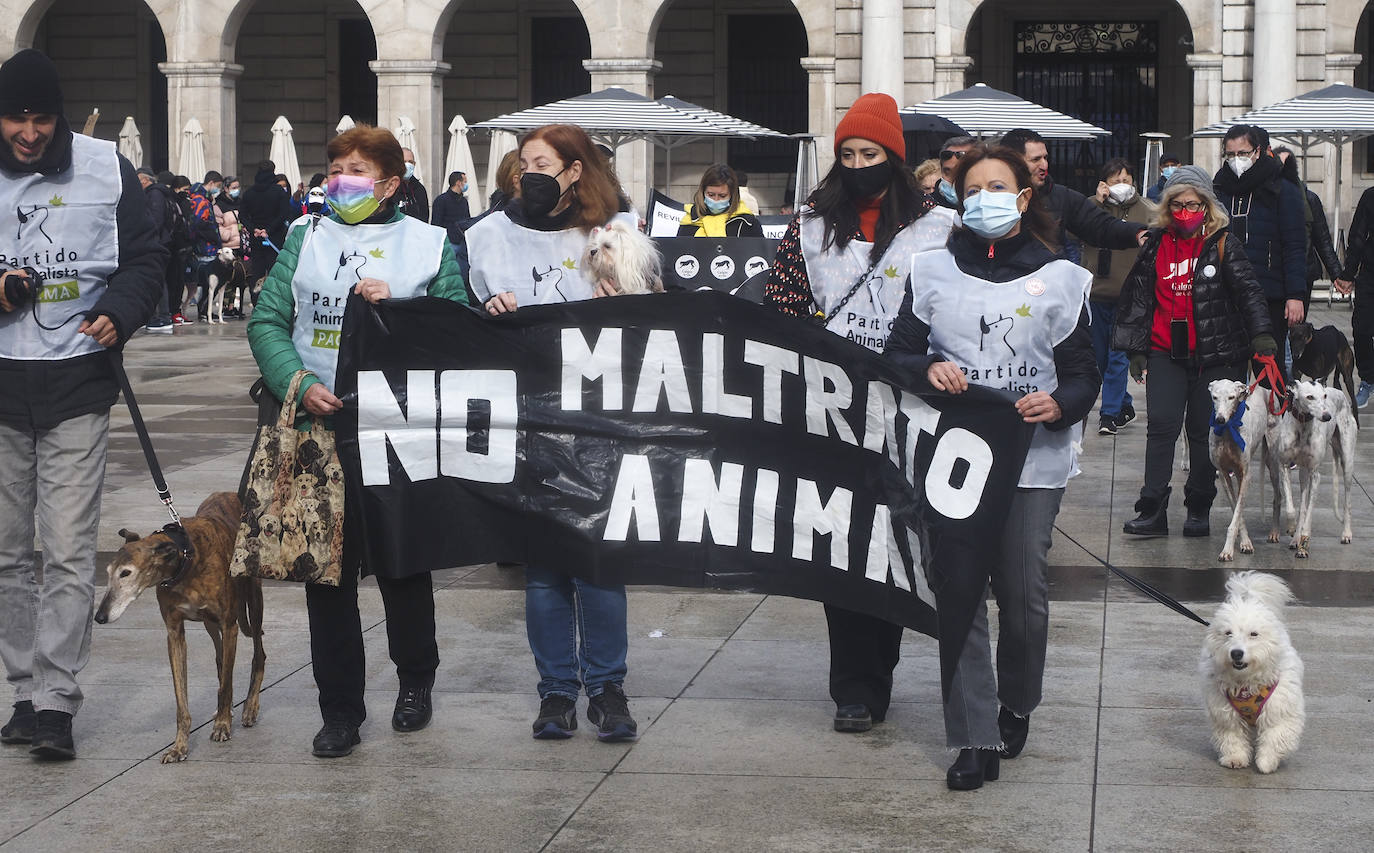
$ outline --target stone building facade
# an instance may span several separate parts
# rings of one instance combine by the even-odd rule
[[[1192,129],[1332,82],[1370,85],[1370,11],[1364,0],[941,0],[0,0],[0,57],[30,45],[52,54],[64,76],[69,114],[75,123],[99,106],[96,135],[113,139],[125,115],[134,116],[143,132],[148,163],[176,167],[179,129],[194,115],[206,130],[207,163],[227,173],[246,173],[269,149],[269,126],[279,113],[292,121],[303,173],[322,168],[323,147],[343,113],[391,127],[402,114],[416,123],[421,172],[436,185],[451,117],[459,112],[471,123],[548,100],[613,85],[653,96],[671,94],[787,131],[815,134],[825,168],[835,122],[861,91],[887,91],[906,104],[945,94],[979,81],[1056,105],[1117,131],[1117,152],[1139,155],[1138,132],[1159,130],[1173,135],[1169,148],[1196,162],[1215,167],[1219,149],[1215,141],[1188,139]],[[636,143],[617,153],[625,186],[641,201],[650,167],[657,185],[687,196],[704,166],[719,159],[740,163],[754,175],[753,188],[766,207],[780,205],[794,155],[785,147],[723,143],[696,144],[674,152],[669,176],[663,154]],[[1374,184],[1374,164],[1362,143],[1346,155],[1346,187]],[[1330,187],[1329,157],[1315,155],[1306,162],[1308,180]],[[1060,155],[1087,165],[1106,152],[1063,148]],[[472,136],[474,155],[484,177],[485,139]]]

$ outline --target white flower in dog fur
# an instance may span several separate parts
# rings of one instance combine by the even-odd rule
[[[1250,571],[1235,574],[1226,582],[1227,598],[1216,612],[1207,631],[1198,663],[1204,686],[1204,698],[1212,729],[1212,739],[1222,765],[1236,770],[1250,765],[1253,745],[1254,766],[1262,773],[1271,773],[1296,750],[1305,726],[1305,709],[1302,685],[1304,667],[1291,642],[1281,614],[1283,606],[1294,598],[1286,583],[1276,576]]]

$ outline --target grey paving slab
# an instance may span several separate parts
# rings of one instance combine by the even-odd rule
[[[0,750],[0,845],[7,850],[32,849],[27,842],[6,843],[15,836],[61,812],[72,803],[134,766],[136,761],[87,758],[59,765],[33,763],[20,746],[2,746]],[[44,835],[48,832],[46,825],[38,834]]]
[[[706,850],[825,851],[917,850],[962,853],[1085,850],[1089,847],[1092,791],[1088,785],[1041,786],[999,782],[972,794],[955,794],[945,790],[943,781],[823,779],[777,779],[764,777],[673,775],[619,773],[608,779],[549,844],[549,851],[604,850],[702,851]]]
[[[1262,790],[1201,786],[1100,785],[1097,792],[1094,849],[1146,853],[1205,850],[1226,853],[1248,853],[1257,849],[1307,851],[1320,853],[1369,849],[1370,814],[1374,807],[1374,793],[1341,791]]]
[[[519,851],[540,849],[603,777],[600,773],[565,770],[552,772],[349,766],[340,763],[239,765],[188,761],[179,765],[142,764],[62,810],[60,817],[46,821],[10,842],[14,849],[40,853],[82,850],[216,849],[318,851],[442,850]],[[170,803],[195,804],[194,818]]]

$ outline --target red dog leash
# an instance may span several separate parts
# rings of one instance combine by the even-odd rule
[[[1267,399],[1267,409],[1270,414],[1277,417],[1283,414],[1288,407],[1289,401],[1286,387],[1281,370],[1277,366],[1275,355],[1257,355],[1253,358],[1259,362],[1262,366],[1255,379],[1248,387],[1247,394],[1253,392],[1260,383],[1267,380],[1269,391]]]

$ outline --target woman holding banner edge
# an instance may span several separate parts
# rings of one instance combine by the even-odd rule
[[[404,171],[402,149],[390,131],[361,124],[329,141],[326,195],[333,212],[326,218],[301,217],[291,227],[265,280],[246,329],[250,345],[268,391],[281,400],[298,370],[312,371],[300,385],[298,403],[312,415],[326,418],[340,411],[343,403],[332,391],[339,348],[329,332],[340,327],[349,293],[358,293],[369,301],[427,295],[467,303],[463,282],[445,232],[401,213],[393,200]],[[358,603],[359,555],[346,526],[342,577],[338,586],[306,584],[313,675],[318,686],[323,726],[312,742],[313,755],[324,758],[347,756],[360,741],[359,729],[366,716],[364,648]],[[397,669],[400,687],[392,720],[393,729],[404,733],[425,728],[432,717],[431,690],[439,661],[431,574],[390,565],[364,567],[375,577],[385,606],[389,652]]]
[[[585,131],[573,125],[545,125],[519,139],[520,192],[501,209],[473,225],[465,234],[473,291],[492,317],[515,311],[520,307],[619,294],[615,281],[591,281],[576,267],[591,230],[619,217],[635,228],[638,223],[626,212],[617,180]],[[628,647],[626,591],[624,585],[600,586],[544,566],[526,565],[526,623],[528,639],[539,675],[540,709],[532,727],[535,739],[569,739],[577,727],[576,700],[584,690],[588,697],[587,715],[602,742],[635,740],[638,725],[631,715],[623,688]]]
[[[911,257],[922,250],[944,246],[954,217],[939,210],[917,187],[912,171],[904,164],[905,144],[895,99],[882,93],[860,95],[838,125],[834,136],[836,162],[791,223],[781,241],[765,290],[765,302],[786,314],[807,318],[874,351],[882,351],[901,302]],[[827,604],[825,608],[830,644],[830,693],[836,705],[833,726],[839,732],[862,733],[884,720],[890,703],[894,671],[899,659],[902,627],[881,619]]]
[[[911,263],[911,285],[890,337],[886,357],[926,377],[935,389],[958,395],[972,383],[1010,390],[1024,422],[1037,425],[1000,538],[1000,556],[989,569],[989,582],[999,607],[999,639],[994,672],[985,599],[980,596],[967,637],[953,638],[963,646],[944,707],[947,746],[960,752],[946,776],[950,790],[971,790],[999,777],[999,758],[1016,758],[1026,743],[1030,715],[1041,699],[1048,630],[1048,556],[1054,522],[1067,481],[1077,473],[1077,443],[1081,438],[1081,422],[1095,403],[1100,383],[1090,339],[1087,301],[1093,275],[1059,255],[1052,221],[1032,191],[1031,177],[1023,158],[1010,148],[980,145],[962,157],[953,177],[964,225],[952,235],[947,248],[918,254]]]

